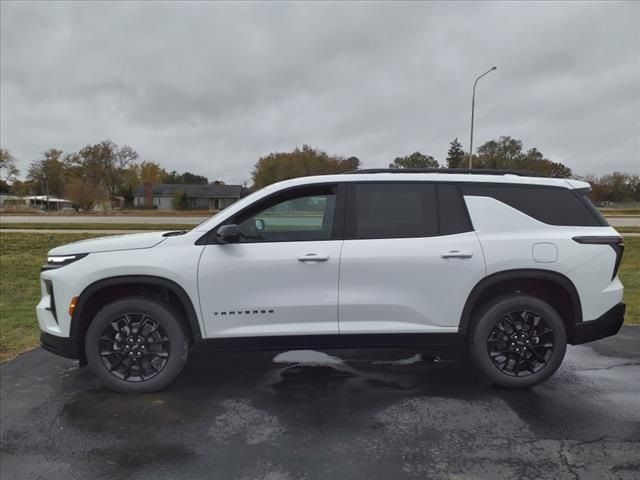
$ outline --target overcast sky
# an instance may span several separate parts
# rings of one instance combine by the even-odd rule
[[[276,151],[288,151],[305,143],[333,154],[359,157],[366,167],[385,167],[394,157],[418,150],[444,162],[449,142],[457,136],[468,149],[471,93],[474,78],[495,64],[499,68],[478,82],[475,145],[508,134],[540,149],[550,159],[563,162],[579,174],[624,171],[640,174],[640,2],[453,3],[211,3],[95,2],[1,2],[0,59],[0,143],[17,157],[22,171],[47,148],[54,147],[70,152],[105,139],[134,147],[144,159],[156,161],[168,170],[189,171],[229,182],[249,181],[251,168],[260,156]]]

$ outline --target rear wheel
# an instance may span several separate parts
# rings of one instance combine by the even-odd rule
[[[498,298],[485,307],[479,314],[469,337],[469,349],[471,360],[492,382],[505,387],[521,388],[533,386],[546,380],[558,369],[565,355],[567,341],[565,327],[558,313],[547,303],[533,296],[522,294],[515,294]]]
[[[115,301],[104,308],[98,313],[90,325],[85,340],[85,350],[88,364],[93,373],[104,383],[112,389],[123,392],[151,392],[161,389],[170,383],[180,372],[184,366],[188,353],[188,339],[179,320],[179,315],[169,304],[144,297],[132,297]]]

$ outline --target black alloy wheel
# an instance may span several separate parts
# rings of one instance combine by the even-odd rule
[[[155,377],[166,366],[171,352],[169,339],[165,331],[157,321],[143,313],[125,313],[105,327],[100,338],[99,350],[102,363],[113,375],[122,380],[130,382],[141,382]]]
[[[162,389],[176,378],[186,363],[191,343],[187,323],[183,313],[175,306],[161,299],[146,296],[132,296],[115,300],[102,308],[91,321],[84,339],[85,353],[89,368],[105,385],[120,392],[133,393],[153,392]]]
[[[544,300],[525,293],[516,292],[497,297],[489,301],[474,315],[467,340],[470,360],[489,380],[498,385],[511,388],[528,388],[540,383],[549,378],[559,367],[565,355],[567,343],[567,334],[563,320],[555,309]]]
[[[554,345],[554,337],[552,329],[546,323],[542,315],[536,312],[527,310],[511,311],[498,320],[489,334],[487,341],[487,349],[494,366],[502,373],[515,377],[532,375],[542,369],[549,361],[553,353]]]

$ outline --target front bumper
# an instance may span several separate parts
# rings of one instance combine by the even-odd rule
[[[621,302],[606,312],[601,316],[594,320],[578,323],[575,326],[572,344],[582,344],[600,339],[617,334],[624,322],[625,304]]]
[[[64,337],[59,337],[42,331],[40,337],[41,347],[48,351],[67,358],[78,359],[79,355],[77,344],[74,338]]]

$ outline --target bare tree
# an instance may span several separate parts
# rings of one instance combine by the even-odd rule
[[[17,161],[10,152],[6,149],[0,147],[0,182],[7,184],[12,182],[16,180],[20,172],[16,165]]]

